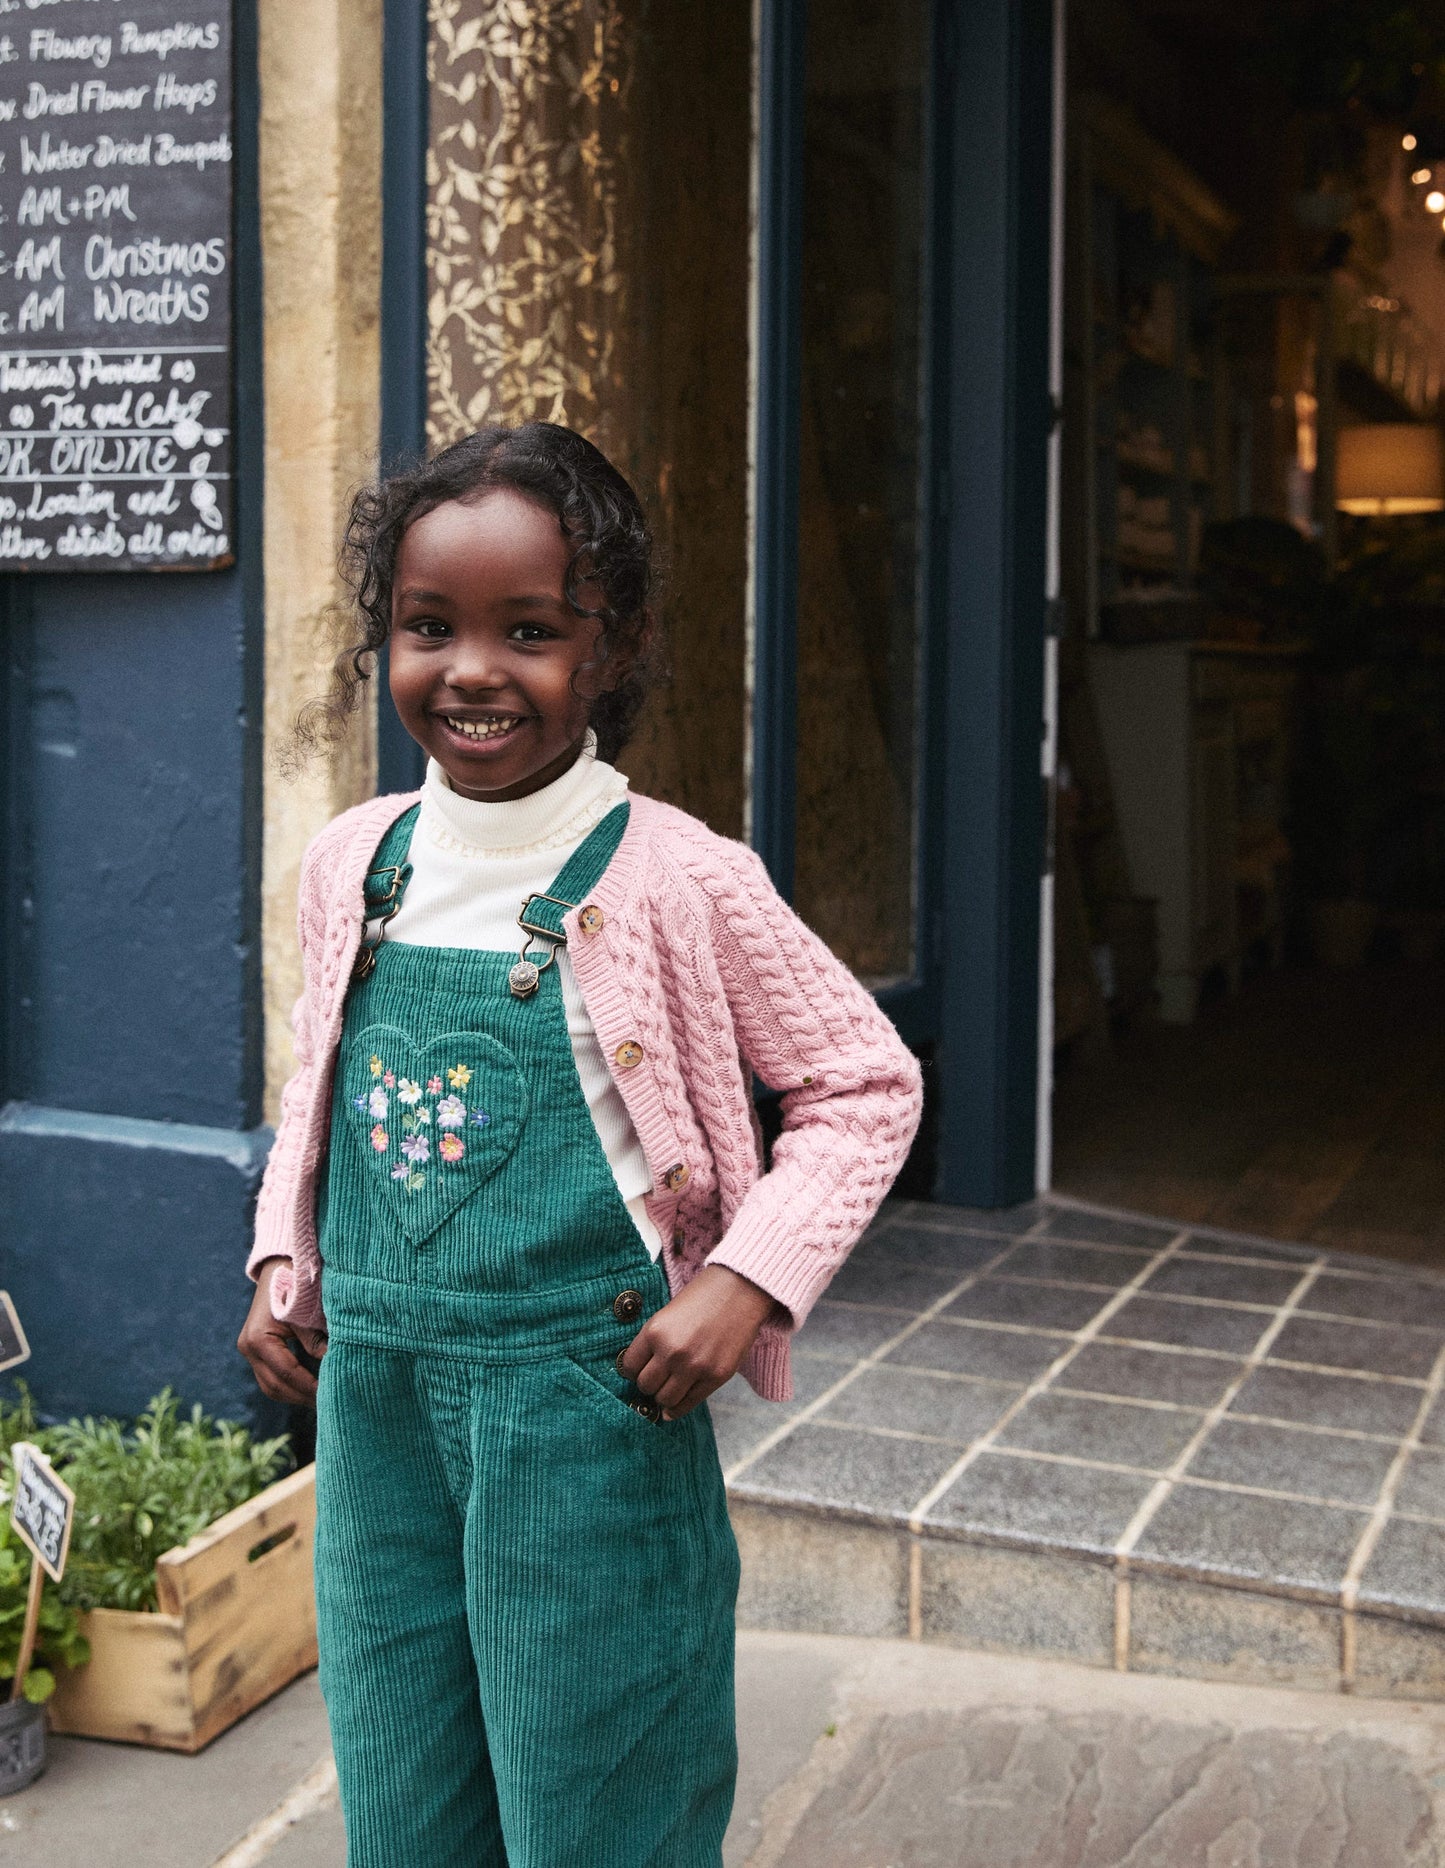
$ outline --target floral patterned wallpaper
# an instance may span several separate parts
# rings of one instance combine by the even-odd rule
[[[625,270],[619,260],[619,224],[627,219],[622,187],[630,153],[629,120],[637,33],[619,0],[431,0],[429,60],[431,122],[428,164],[429,440],[437,448],[492,420],[554,419],[582,429],[607,446],[607,418],[623,377],[620,334],[628,314]]]

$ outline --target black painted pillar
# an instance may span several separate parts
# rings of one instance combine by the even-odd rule
[[[257,76],[254,0],[237,0],[235,181],[236,565],[220,572],[12,577],[2,580],[5,930],[0,957],[0,1284],[11,1291],[34,1352],[23,1373],[46,1413],[137,1410],[163,1384],[232,1416],[267,1411],[233,1346],[250,1290],[243,1273],[257,1182],[270,1137],[261,1124],[259,888],[261,840],[262,550],[261,313],[256,161]]]
[[[943,530],[944,696],[943,906],[939,934],[947,971],[937,1071],[941,1104],[938,1198],[993,1207],[1028,1199],[1034,1191],[1037,1118],[1040,896],[1044,827],[1041,757],[1046,566],[1052,64],[1052,0],[940,0],[945,9],[938,129],[950,196],[940,271],[940,363],[948,384]]]

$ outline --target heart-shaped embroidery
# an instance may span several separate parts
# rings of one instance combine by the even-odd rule
[[[358,1034],[346,1053],[344,1092],[362,1151],[379,1186],[381,1202],[407,1240],[419,1245],[504,1164],[515,1147],[527,1115],[527,1095],[523,1077],[511,1053],[491,1037],[475,1032],[450,1033],[421,1047],[400,1028],[377,1025]]]

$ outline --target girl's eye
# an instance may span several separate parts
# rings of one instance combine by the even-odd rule
[[[418,618],[407,621],[403,626],[406,631],[427,640],[440,640],[450,635],[450,626],[437,618]]]
[[[515,626],[511,633],[514,639],[527,643],[540,643],[555,639],[556,632],[543,625],[534,623],[523,623]]]

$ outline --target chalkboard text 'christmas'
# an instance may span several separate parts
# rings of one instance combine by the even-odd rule
[[[231,399],[232,139],[231,0],[0,0],[0,570],[84,571],[217,568],[233,560]]]

